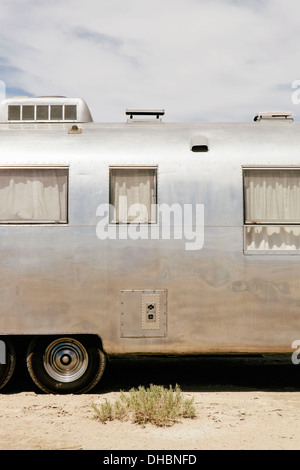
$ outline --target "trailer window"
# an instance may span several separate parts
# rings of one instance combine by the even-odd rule
[[[275,169],[256,169],[244,169],[244,211],[245,239],[245,249],[248,251],[293,250],[291,251],[300,250],[300,169],[295,168]]]
[[[77,120],[77,106],[75,105],[65,105],[64,108],[65,113],[64,118],[66,120]]]
[[[8,108],[8,120],[20,120],[21,110],[21,109],[20,105],[9,105]]]
[[[112,210],[110,216],[111,223],[156,223],[156,178],[157,168],[134,168],[130,167],[126,168],[110,168],[110,203]]]
[[[49,107],[46,105],[37,105],[36,108],[36,119],[37,121],[48,120],[48,115]]]
[[[51,105],[50,108],[50,120],[62,120],[63,118],[63,106],[61,105]]]
[[[67,204],[68,182],[68,168],[0,168],[0,223],[67,223]]]
[[[22,120],[34,120],[34,106],[28,105],[22,107]]]

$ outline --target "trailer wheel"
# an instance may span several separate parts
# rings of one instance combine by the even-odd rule
[[[47,393],[63,394],[72,393],[72,394],[85,393],[92,389],[99,381],[104,371],[106,361],[105,356],[96,340],[89,338],[81,339],[70,337],[51,338],[43,337],[38,337],[30,343],[27,356],[27,367],[30,375],[36,385],[43,391]]]
[[[16,353],[12,343],[5,338],[3,341],[4,349],[5,360],[5,364],[0,364],[0,389],[1,389],[5,386],[12,376],[15,369],[16,361]]]

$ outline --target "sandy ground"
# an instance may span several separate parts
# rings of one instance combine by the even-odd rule
[[[300,366],[292,365],[290,361],[279,358],[218,358],[150,359],[141,358],[124,360],[116,359],[110,363],[101,382],[92,393],[84,395],[46,395],[38,391],[23,370],[19,371],[0,395],[0,450],[6,450],[120,450],[248,450],[261,449],[284,450],[300,448],[300,399],[299,388]],[[186,397],[193,397],[197,412],[197,418],[183,420],[170,427],[160,428],[150,425],[143,428],[130,422],[114,421],[104,425],[95,419],[92,403],[99,404],[106,399],[113,401],[118,397],[120,389],[126,391],[141,384],[147,385],[151,383],[166,385],[178,383]]]

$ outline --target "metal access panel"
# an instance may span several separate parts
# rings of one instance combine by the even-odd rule
[[[163,337],[167,336],[167,290],[121,290],[121,337]]]

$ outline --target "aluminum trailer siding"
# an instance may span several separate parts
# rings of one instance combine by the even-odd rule
[[[68,170],[68,219],[66,224],[50,223],[46,224],[4,223],[0,225],[0,334],[3,339],[27,335],[35,339],[46,335],[54,341],[59,337],[75,338],[79,335],[99,337],[104,354],[156,354],[291,353],[292,342],[300,338],[300,251],[247,251],[245,246],[244,171],[248,168],[300,168],[300,125],[296,123],[271,121],[246,123],[173,123],[133,122],[118,124],[79,123],[80,133],[68,133],[70,124],[0,124],[0,168],[64,168]],[[136,240],[128,237],[128,225],[110,226],[118,234],[115,238],[98,235],[104,215],[99,208],[108,203],[110,198],[110,171],[114,168],[153,168],[156,172],[155,188],[158,206],[185,208],[200,205],[204,208],[204,227],[202,231],[203,243],[196,249],[196,238],[187,240],[182,226],[182,237],[167,236],[161,226],[156,237],[149,236],[150,223],[135,225]],[[208,151],[191,151],[192,142],[197,138],[208,141]],[[52,353],[52,362],[62,358],[63,353]],[[148,307],[153,303],[155,316],[149,317]],[[55,388],[42,385],[46,392]],[[78,354],[79,346],[70,356]],[[197,233],[194,225],[190,233]],[[58,382],[59,373],[53,377]]]

